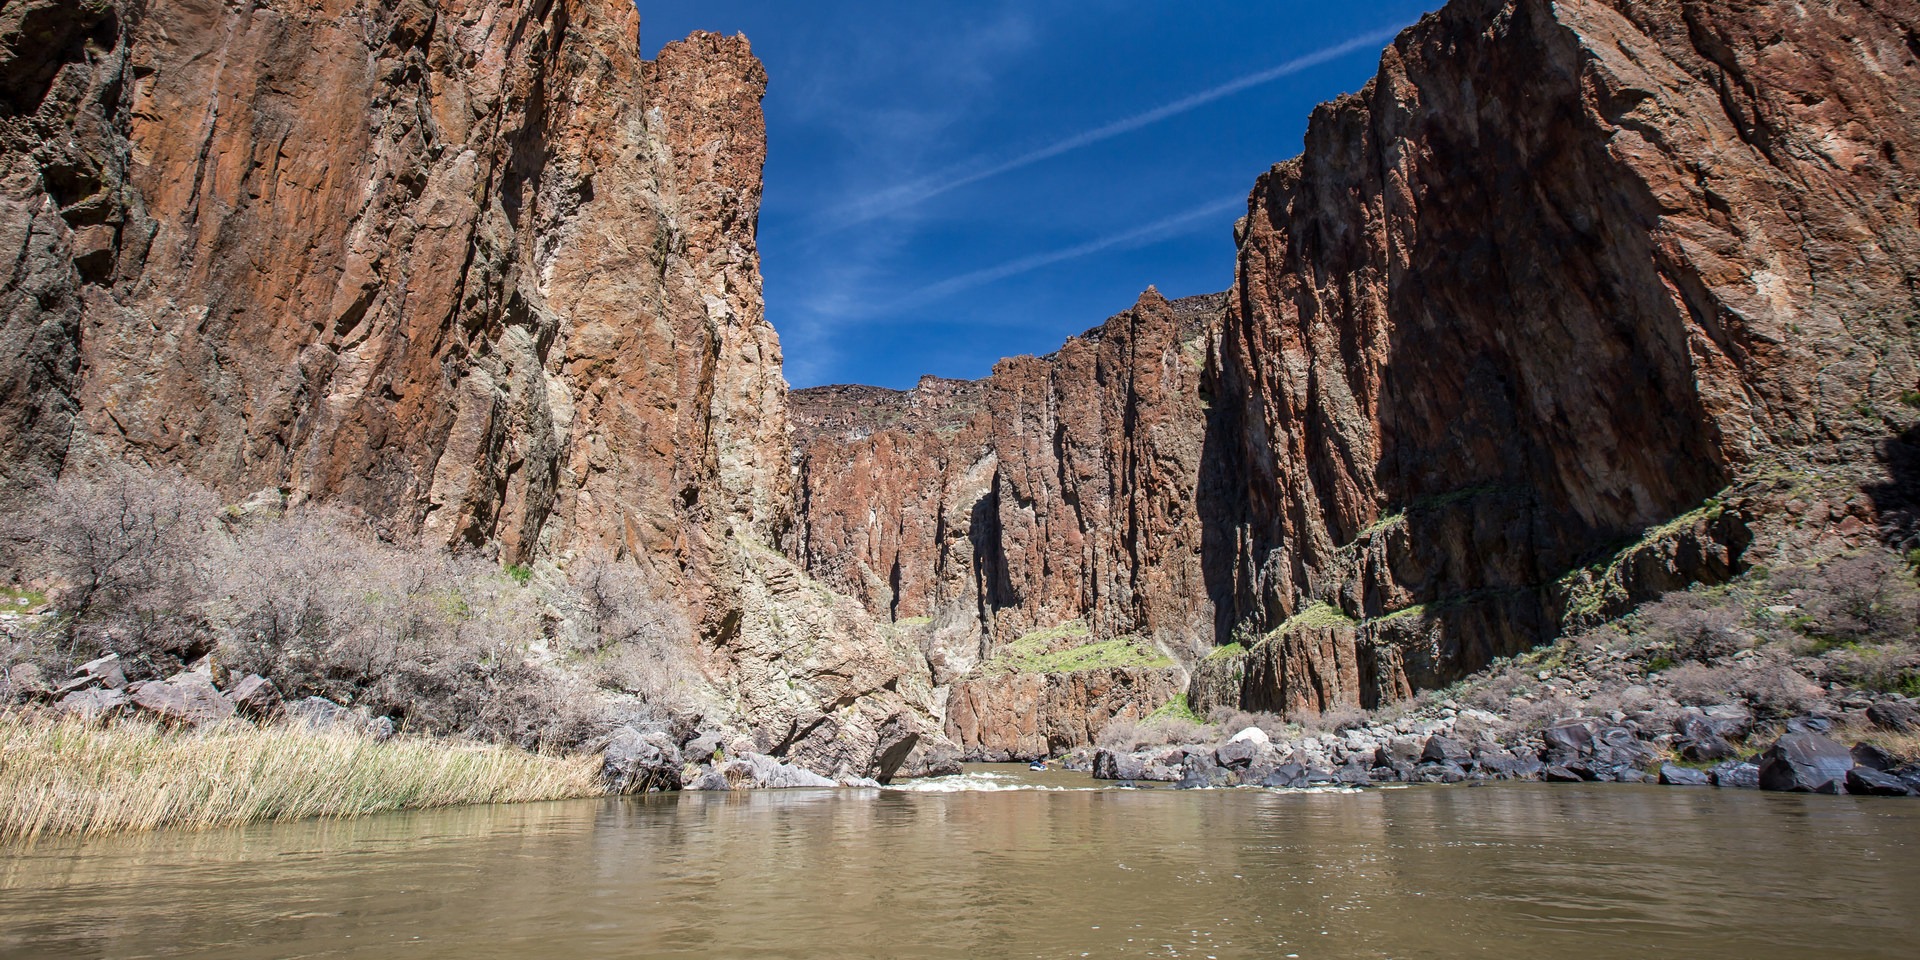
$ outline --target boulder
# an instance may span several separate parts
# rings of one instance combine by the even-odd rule
[[[803,767],[779,762],[770,757],[756,757],[749,759],[754,767],[754,787],[764,789],[831,788],[839,785],[835,780],[825,777]]]
[[[1227,784],[1227,772],[1213,761],[1212,757],[1202,753],[1194,752],[1187,755],[1183,761],[1182,774],[1176,785],[1176,789],[1202,789],[1223,786]]]
[[[948,776],[957,775],[963,772],[963,768],[960,751],[945,739],[921,737],[903,765],[894,772],[894,779]],[[738,745],[729,748],[730,754],[744,752],[743,746]]]
[[[1856,767],[1848,772],[1845,782],[1847,793],[1868,796],[1913,796],[1920,793],[1902,779],[1885,772],[1863,767]]]
[[[1588,778],[1564,765],[1547,766],[1543,773],[1543,779],[1550,783],[1576,783],[1585,782]]]
[[[1714,733],[1723,738],[1742,738],[1752,731],[1754,720],[1751,710],[1740,704],[1722,704],[1705,707],[1700,712],[1712,726]]]
[[[11,694],[18,697],[39,697],[51,692],[42,672],[39,667],[28,663],[14,664],[7,672],[6,677]]]
[[[1879,728],[1896,732],[1909,732],[1920,731],[1920,711],[1905,703],[1889,702],[1874,703],[1866,709],[1866,715],[1869,721]]]
[[[679,790],[682,785],[682,761],[680,751],[663,731],[643,732],[628,725],[616,731],[603,752],[601,778],[611,793],[622,794],[644,793],[653,790]]]
[[[1851,751],[1844,745],[1812,732],[1797,732],[1784,735],[1762,755],[1759,765],[1759,783],[1762,790],[1817,793],[1843,793],[1847,773],[1855,766]]]
[[[1832,732],[1833,724],[1831,720],[1825,717],[1817,717],[1809,716],[1792,719],[1787,722],[1787,730],[1789,734],[1808,734],[1824,736]]]
[[[166,681],[144,681],[127,686],[127,695],[136,707],[166,720],[197,725],[216,723],[235,716],[235,706],[205,677],[193,674],[182,674]]]
[[[717,733],[709,733],[695,736],[680,747],[682,755],[688,762],[699,763],[717,762],[725,759],[725,747],[723,737]]]
[[[1722,736],[1714,724],[1703,713],[1696,710],[1683,714],[1675,720],[1673,725],[1674,733],[1683,741],[1702,741],[1718,739]]]
[[[1135,754],[1119,753],[1110,749],[1101,749],[1095,753],[1092,775],[1095,779],[1110,780],[1136,780],[1144,778],[1144,761]]]
[[[1703,739],[1681,741],[1678,751],[1683,759],[1694,762],[1710,762],[1731,759],[1737,756],[1738,752],[1730,743],[1718,736],[1711,734]]]
[[[122,690],[129,685],[122,662],[117,654],[109,654],[82,665],[76,670],[75,679],[89,678],[107,689]]]
[[[731,783],[726,775],[721,771],[709,768],[700,774],[698,778],[684,788],[693,791],[727,791],[732,789]]]
[[[1385,745],[1379,749],[1376,761],[1384,765],[1392,766],[1402,762],[1411,764],[1419,762],[1426,746],[1417,738],[1398,736],[1389,739]]]
[[[271,681],[256,674],[249,674],[231,687],[226,695],[241,716],[258,721],[270,720],[278,714],[283,706],[281,695]]]
[[[63,715],[71,715],[90,720],[99,719],[124,711],[128,704],[128,698],[121,691],[101,688],[73,691],[60,698],[55,705],[56,711]]]
[[[867,771],[868,778],[884,783],[893,780],[907,765],[917,746],[921,743],[922,733],[917,720],[906,710],[891,713],[876,730],[872,764]]]
[[[1661,766],[1659,774],[1659,782],[1664,785],[1679,786],[1707,786],[1712,784],[1712,779],[1707,772],[1688,768],[1669,763]]]
[[[1263,729],[1256,726],[1249,726],[1236,733],[1229,739],[1228,743],[1250,742],[1258,746],[1271,745],[1271,738]]]
[[[392,738],[396,733],[396,727],[391,717],[381,716],[358,717],[358,728],[368,737],[376,742],[383,742]]]
[[[1851,754],[1857,767],[1863,767],[1871,770],[1883,772],[1893,771],[1898,765],[1897,761],[1883,749],[1867,743],[1858,743],[1851,749]]]
[[[337,725],[350,716],[350,710],[326,698],[315,696],[311,696],[304,699],[284,706],[285,715],[290,720],[299,722],[313,729],[328,729]]]
[[[1220,746],[1215,752],[1216,760],[1221,766],[1234,770],[1247,770],[1261,754],[1267,745],[1250,738],[1235,738]]]
[[[1590,726],[1584,722],[1562,722],[1547,729],[1542,735],[1548,752],[1572,754],[1574,757],[1592,754],[1594,741],[1593,732]]]
[[[1466,745],[1444,736],[1430,737],[1422,750],[1421,761],[1431,763],[1449,763],[1460,764],[1472,759],[1472,753]]]
[[[1636,770],[1652,761],[1657,755],[1650,747],[1640,740],[1636,732],[1627,727],[1617,726],[1603,729],[1595,740],[1595,757],[1608,767],[1629,767]]]
[[[1278,767],[1259,782],[1262,787],[1298,789],[1308,785],[1306,768],[1296,763],[1287,763]]]
[[[1740,761],[1728,761],[1713,768],[1708,774],[1716,787],[1738,789],[1760,789],[1759,767],[1753,763]]]

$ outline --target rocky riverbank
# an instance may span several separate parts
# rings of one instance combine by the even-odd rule
[[[1674,593],[1625,617],[1492,667],[1448,688],[1384,709],[1298,716],[1307,726],[1273,715],[1217,713],[1214,727],[1190,723],[1117,729],[1101,748],[1068,758],[1105,779],[1167,781],[1189,787],[1527,780],[1674,784],[1905,796],[1920,795],[1920,647],[1913,633],[1920,597],[1905,561],[1882,549],[1839,553],[1815,563],[1756,570],[1725,585]]]

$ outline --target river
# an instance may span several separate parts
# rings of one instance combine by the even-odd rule
[[[363,819],[42,843],[0,850],[0,958],[645,958],[658,957],[1199,958],[1693,958],[1912,957],[1920,954],[1920,802],[1651,787],[1514,784],[1329,792],[1119,790],[1073,774],[978,766],[966,776],[900,790],[698,794],[405,813]]]

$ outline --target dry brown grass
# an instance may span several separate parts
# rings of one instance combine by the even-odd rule
[[[112,833],[176,826],[203,828],[255,821],[354,816],[404,809],[563,799],[602,795],[596,757],[554,758],[507,748],[405,738],[378,743],[356,734],[291,726],[260,729],[237,725],[200,732],[176,730],[140,720],[105,724],[0,715],[0,841],[17,841],[43,835]]]

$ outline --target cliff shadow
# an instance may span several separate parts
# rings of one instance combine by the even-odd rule
[[[1242,575],[1240,540],[1249,518],[1247,481],[1238,416],[1221,403],[1214,360],[1201,389],[1206,410],[1195,505],[1200,524],[1201,573],[1212,611],[1214,646],[1232,643],[1234,630],[1251,601],[1250,591],[1241,586],[1251,579]],[[1256,562],[1256,558],[1246,557],[1246,562]]]
[[[1903,553],[1920,550],[1920,425],[1916,425],[1882,442],[1877,456],[1887,478],[1881,483],[1863,485],[1862,490],[1872,502],[1879,521],[1881,539],[1888,546]]]

